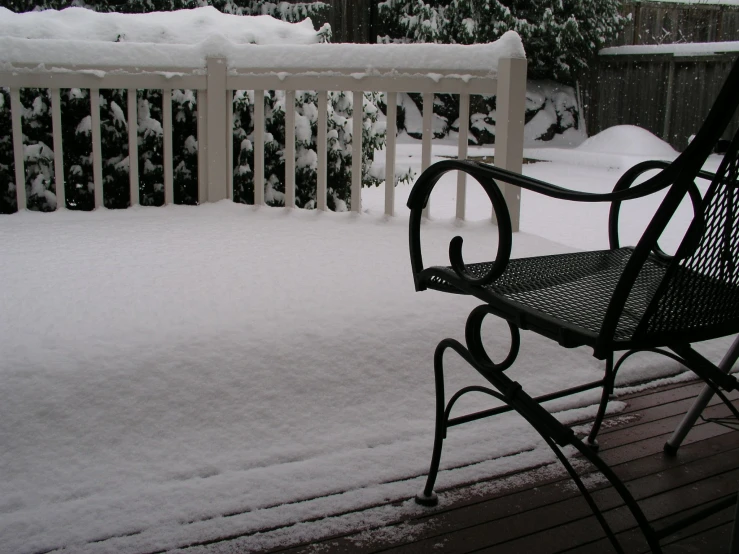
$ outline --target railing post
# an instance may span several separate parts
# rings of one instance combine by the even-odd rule
[[[226,131],[227,127],[226,88],[227,62],[225,58],[207,58],[207,118],[206,122],[207,158],[207,202],[216,202],[228,198],[227,181],[227,157]]]
[[[527,60],[523,58],[503,58],[499,60],[496,100],[497,110],[495,152],[494,161],[495,165],[515,172],[521,172],[523,159],[523,137],[526,97],[526,84]],[[504,184],[503,193],[510,213],[513,232],[518,231],[520,226],[520,208],[521,192],[520,188]]]

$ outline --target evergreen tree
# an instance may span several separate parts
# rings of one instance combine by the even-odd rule
[[[499,0],[385,0],[379,4],[380,24],[385,41],[435,42],[465,44],[493,42],[509,30],[514,30],[521,36],[529,61],[529,76],[534,79],[549,78],[562,82],[572,82],[587,66],[588,62],[623,25],[624,19],[619,13],[619,0]]]

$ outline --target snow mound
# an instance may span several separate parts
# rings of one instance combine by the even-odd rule
[[[579,151],[593,153],[644,156],[652,158],[674,158],[678,153],[666,142],[660,139],[650,132],[642,128],[631,125],[621,125],[611,127],[585,140],[577,149]]]
[[[222,37],[235,44],[311,44],[319,41],[310,18],[295,24],[284,22],[268,16],[241,16],[222,13],[210,6],[171,12],[157,12],[142,14],[100,13],[83,8],[73,7],[61,10],[47,10],[34,12],[16,13],[0,7],[0,36],[29,39],[52,39],[101,42],[176,44],[188,45],[205,41],[215,36]]]

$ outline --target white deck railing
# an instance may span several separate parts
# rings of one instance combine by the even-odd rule
[[[65,206],[60,101],[60,89],[75,88],[91,90],[92,150],[95,208],[103,206],[103,183],[100,114],[100,89],[128,89],[128,123],[131,205],[138,204],[139,187],[136,89],[159,89],[163,91],[164,204],[173,203],[172,89],[197,90],[198,114],[198,194],[200,203],[233,198],[232,101],[235,90],[255,90],[254,183],[264,183],[264,149],[265,133],[264,90],[286,90],[286,165],[285,206],[295,206],[295,90],[313,90],[318,92],[317,183],[317,209],[327,209],[327,91],[352,91],[355,106],[361,106],[363,91],[379,91],[387,93],[386,183],[395,182],[396,97],[400,92],[419,92],[423,94],[422,170],[430,164],[431,156],[433,93],[455,93],[460,95],[460,122],[469,121],[470,94],[497,94],[495,164],[516,171],[521,171],[525,104],[526,59],[514,57],[499,57],[493,45],[471,47],[455,62],[453,68],[440,70],[438,60],[426,63],[413,53],[434,51],[413,49],[416,45],[338,45],[241,46],[239,56],[208,56],[200,66],[106,67],[93,64],[66,66],[53,59],[53,51],[38,48],[39,52],[48,52],[49,58],[40,57],[34,63],[11,61],[0,65],[0,86],[10,87],[16,183],[25,183],[20,94],[20,87],[50,88],[57,206]],[[353,123],[352,211],[361,211],[361,146],[363,110],[354,110]],[[513,189],[504,191],[516,230],[519,222],[520,193]],[[460,172],[457,196],[457,218],[465,218],[465,177]],[[468,127],[460,124],[458,157],[467,157]],[[394,215],[394,186],[385,186],[385,213]],[[358,60],[358,65],[339,67],[334,63],[320,63],[331,58]],[[25,186],[16,186],[18,207],[27,207]],[[264,187],[255,187],[255,204],[264,204]],[[347,57],[346,49],[358,50]],[[311,60],[320,65],[310,67]],[[274,63],[280,59],[290,63]]]

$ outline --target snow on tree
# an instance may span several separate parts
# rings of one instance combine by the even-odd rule
[[[383,41],[434,42],[468,44],[496,41],[508,30],[514,30],[521,36],[529,61],[529,77],[536,79],[549,78],[562,82],[571,82],[588,66],[588,62],[623,25],[624,19],[619,13],[620,0],[543,0],[535,2],[528,0],[386,0],[379,3],[380,27]]]
[[[527,140],[550,140],[555,136],[581,127],[573,88],[556,83],[572,83],[587,66],[588,61],[619,29],[624,22],[618,11],[619,0],[545,0],[534,2],[525,0],[386,0],[377,4],[380,21],[379,42],[430,42],[456,44],[486,43],[497,40],[507,31],[514,30],[521,36],[529,63],[528,69],[529,85],[527,91],[526,132]],[[471,97],[470,144],[494,143],[496,96],[475,95]],[[458,98],[454,95],[436,94],[434,106],[434,132],[438,137],[459,129]],[[399,112],[399,126],[413,136],[420,136],[415,114],[422,108],[421,95],[408,94],[402,101]]]

